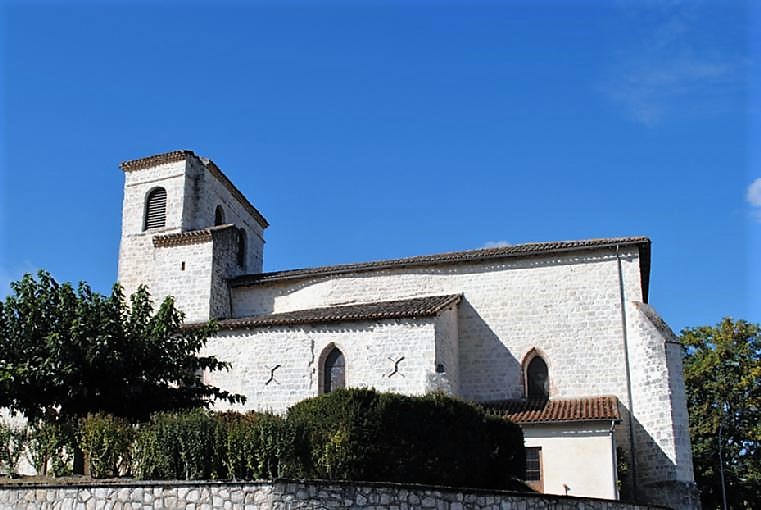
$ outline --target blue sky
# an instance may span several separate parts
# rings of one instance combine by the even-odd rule
[[[265,271],[477,248],[490,244],[646,234],[654,241],[650,301],[673,328],[715,323],[726,315],[761,323],[761,163],[760,96],[761,10],[748,2],[613,1],[497,2],[462,1],[325,2],[4,2],[1,9],[0,138],[0,286],[24,273],[46,267],[58,280],[90,282],[95,289],[106,293],[116,278],[123,178],[118,162],[176,149],[191,149],[214,160],[271,222],[265,249]]]

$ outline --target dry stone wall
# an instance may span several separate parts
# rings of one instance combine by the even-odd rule
[[[596,499],[491,491],[463,490],[412,485],[384,484],[360,484],[312,481],[308,482],[283,480],[271,482],[186,482],[102,483],[67,485],[7,485],[0,489],[0,510],[150,510],[289,510],[293,509],[418,510],[428,509],[433,510],[658,510],[666,507],[627,504],[619,502]]]

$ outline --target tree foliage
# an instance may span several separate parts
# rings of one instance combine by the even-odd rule
[[[729,509],[751,508],[761,492],[761,450],[758,445],[761,440],[761,338],[759,326],[742,321],[725,318],[718,325],[684,329],[680,338],[685,347],[684,368],[690,418],[690,430],[696,481],[700,490],[703,509],[722,508],[720,456],[723,460],[726,494]]]
[[[110,295],[104,296],[92,291],[88,285],[81,282],[76,290],[69,283],[59,284],[46,272],[40,271],[36,278],[28,274],[10,285],[14,293],[0,303],[0,405],[22,413],[31,420],[57,421],[82,417],[90,413],[103,412],[135,420],[146,419],[152,412],[208,405],[216,399],[239,403],[245,398],[202,383],[198,375],[203,370],[215,371],[228,368],[228,364],[210,356],[197,356],[207,339],[216,330],[213,322],[194,328],[183,328],[183,315],[168,297],[155,311],[148,290],[141,286],[132,296],[128,305],[119,284],[115,285]]]

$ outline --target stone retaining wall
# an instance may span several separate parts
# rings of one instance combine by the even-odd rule
[[[635,505],[606,500],[471,489],[467,490],[414,485],[367,483],[361,484],[342,482],[277,480],[254,482],[209,482],[167,481],[131,482],[120,481],[82,482],[63,484],[39,484],[19,483],[0,486],[0,509],[39,510],[146,510],[150,509],[215,510],[277,510],[308,509],[415,510],[420,509],[457,510],[653,510],[666,507]]]

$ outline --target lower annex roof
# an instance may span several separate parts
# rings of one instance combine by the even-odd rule
[[[317,323],[350,322],[365,320],[412,318],[434,316],[449,306],[459,303],[462,295],[430,296],[392,301],[375,302],[344,306],[336,306],[294,311],[282,313],[223,320],[217,321],[221,329],[235,329],[255,327],[282,326]]]
[[[621,420],[617,396],[607,395],[601,396],[544,400],[509,400],[486,402],[480,404],[489,414],[506,417],[517,424],[539,424],[573,422]]]

